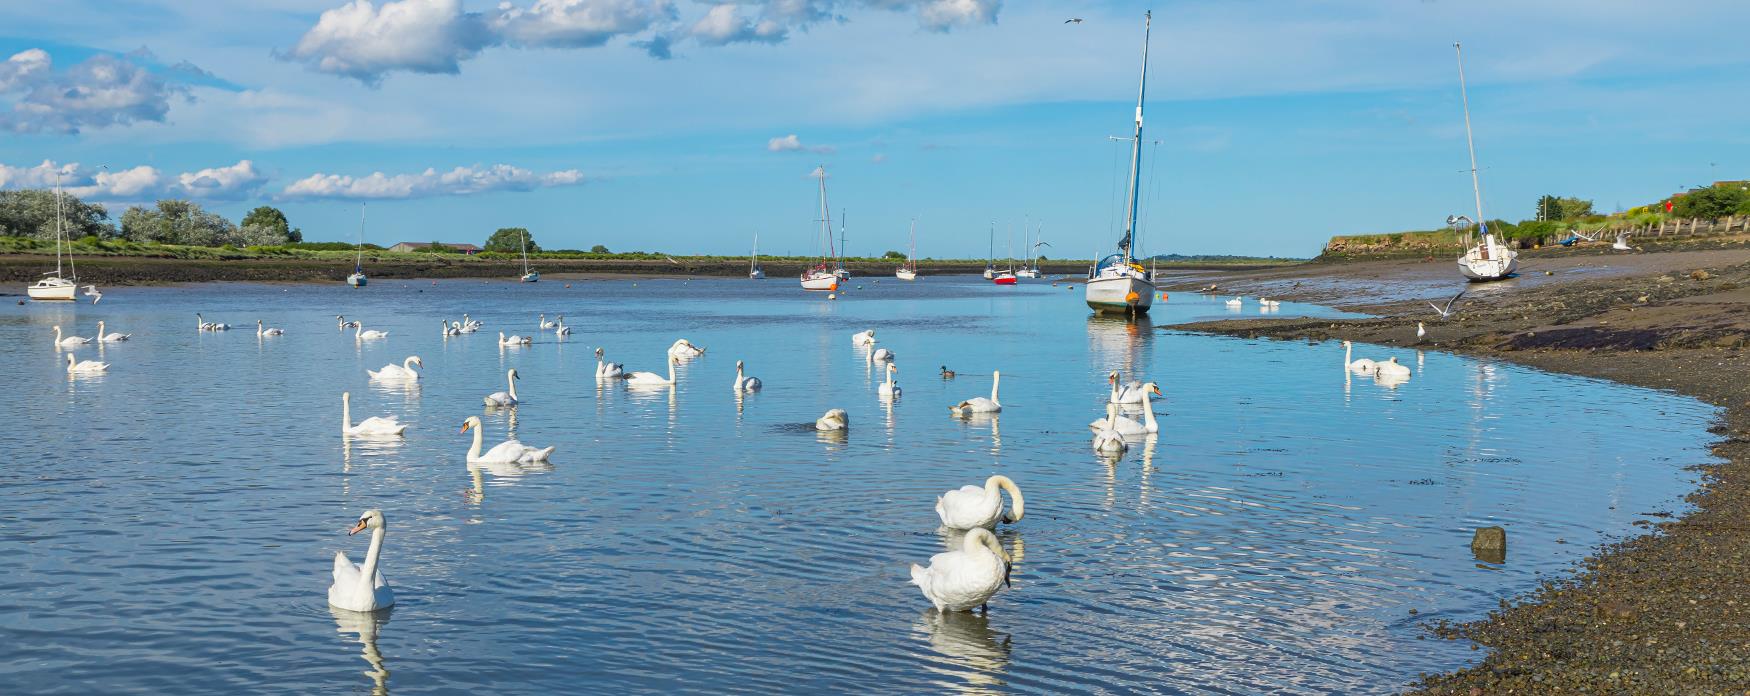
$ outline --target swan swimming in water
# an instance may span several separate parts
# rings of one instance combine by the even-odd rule
[[[1411,369],[1398,363],[1396,356],[1392,356],[1385,362],[1377,363],[1374,375],[1382,381],[1396,381],[1407,380],[1412,374]]]
[[[967,531],[961,543],[961,549],[937,554],[931,557],[928,568],[914,563],[910,568],[911,583],[917,586],[938,611],[966,611],[985,606],[989,598],[1009,582],[1012,565],[1010,557],[992,532],[981,527]]]
[[[1024,502],[1020,489],[1010,478],[1000,475],[994,475],[987,478],[982,487],[970,485],[948,491],[938,497],[935,509],[946,528],[957,530],[968,530],[976,528],[993,529],[999,519],[1010,524],[1020,521],[1024,514]],[[1003,491],[1008,493],[1012,503],[1012,512],[1004,516]]]
[[[1150,394],[1161,395],[1156,383],[1151,382],[1142,385],[1143,398],[1142,405],[1144,420],[1140,422],[1124,416],[1120,416],[1097,419],[1090,423],[1090,428],[1097,433],[1110,426],[1122,436],[1139,436],[1160,432],[1149,398]]]
[[[385,529],[384,517],[380,510],[373,509],[365,512],[348,532],[349,537],[368,528],[372,530],[371,541],[363,564],[353,564],[343,551],[337,551],[333,569],[333,582],[328,591],[328,600],[331,605],[346,610],[365,612],[391,607],[395,596],[380,571],[379,564]]]
[[[467,462],[472,463],[529,463],[546,461],[556,447],[538,448],[526,445],[514,439],[502,442],[483,454],[479,451],[483,445],[483,428],[479,416],[470,416],[464,422],[461,432],[466,434],[471,428],[474,432],[472,444],[467,454]]]
[[[843,431],[848,430],[848,413],[842,409],[831,409],[815,422],[815,428],[819,431]]]
[[[68,365],[67,370],[68,374],[87,374],[105,372],[110,364],[93,360],[77,361],[73,355],[69,353],[66,357]]]
[[[876,342],[874,329],[868,329],[852,335],[851,340],[853,346],[859,347],[872,345]]]
[[[625,378],[625,373],[623,364],[604,361],[605,349],[597,347],[594,352],[598,360],[598,364],[595,373],[596,377],[601,378]]]
[[[458,336],[462,333],[459,322],[441,321],[442,329],[441,335],[448,337],[451,336]]]
[[[873,362],[890,362],[896,360],[896,354],[891,350],[884,348],[878,348],[870,353],[870,360]]]
[[[347,328],[358,328],[359,322],[346,320],[343,315],[336,315],[337,323],[337,331],[343,331]]]
[[[1341,343],[1345,349],[1345,368],[1350,372],[1360,375],[1373,375],[1377,370],[1378,363],[1370,359],[1362,358],[1351,361],[1352,353],[1352,343],[1348,339]]]
[[[358,437],[374,437],[401,436],[410,425],[397,422],[396,417],[369,417],[354,425],[350,418],[350,392],[343,392],[343,435]]]
[[[744,361],[738,360],[736,364],[736,378],[733,385],[733,389],[737,392],[755,392],[760,390],[764,385],[758,377],[744,377]]]
[[[501,331],[499,334],[499,345],[504,346],[516,346],[532,344],[532,336],[523,336],[515,335],[507,336]]]
[[[421,378],[420,373],[412,368],[416,365],[423,369],[423,362],[419,356],[408,356],[401,365],[388,364],[376,371],[366,370],[372,380],[386,381],[397,380],[417,380]]]
[[[131,334],[126,334],[117,332],[109,333],[105,333],[105,322],[100,320],[98,324],[98,329],[97,341],[105,343],[110,343],[126,341],[131,338]]]
[[[64,347],[70,347],[88,344],[92,342],[92,338],[87,338],[75,336],[69,336],[63,337],[62,329],[58,324],[53,327],[55,334],[55,344]]]
[[[539,315],[538,322],[539,328],[544,331],[557,328],[562,322],[563,316],[559,315],[555,321],[546,321],[544,313]]]
[[[493,393],[483,398],[485,405],[491,407],[504,407],[515,406],[520,403],[515,390],[515,381],[521,378],[514,367],[507,372],[507,391]]]
[[[1121,384],[1121,379],[1119,371],[1113,369],[1108,375],[1110,390],[1109,402],[1121,404],[1135,404],[1140,403],[1144,400],[1143,383],[1134,380],[1130,382]]]
[[[564,324],[563,323],[563,316],[559,315],[557,325],[554,329],[557,336],[563,337],[571,335],[573,332],[572,328]]]
[[[385,338],[389,335],[387,331],[369,330],[362,329],[362,322],[354,322],[355,326],[355,340],[373,340]]]
[[[668,350],[668,355],[678,358],[689,358],[701,356],[706,352],[704,348],[693,345],[686,339],[682,338],[677,340]]]
[[[1128,445],[1116,428],[1115,424],[1118,417],[1118,406],[1114,404],[1108,404],[1108,417],[1105,423],[1094,436],[1093,443],[1094,450],[1103,454],[1112,455],[1120,455],[1128,449]]]
[[[266,327],[262,320],[257,320],[258,330],[258,337],[269,336],[279,336],[284,334],[283,329],[272,327]]]
[[[1243,298],[1235,296],[1233,299],[1226,301],[1225,305],[1229,308],[1237,309],[1243,307]]]
[[[661,374],[645,371],[634,372],[626,376],[629,384],[645,386],[666,386],[676,384],[675,366],[678,361],[676,357],[669,355],[666,360],[668,371],[668,375],[665,379]]]
[[[902,390],[894,381],[894,374],[899,369],[892,361],[886,364],[886,379],[878,387],[878,395],[884,399],[892,399],[902,396]]]
[[[993,371],[993,383],[990,398],[978,397],[963,401],[949,408],[952,415],[967,415],[973,413],[993,413],[1002,411],[1002,406],[998,399],[998,390],[1000,382],[1000,371]]]
[[[209,322],[205,321],[203,315],[197,312],[197,323],[200,331],[228,331],[231,327],[227,324],[216,322]]]

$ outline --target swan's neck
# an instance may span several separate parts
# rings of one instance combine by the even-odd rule
[[[998,390],[1000,382],[1000,374],[993,375],[993,384],[990,399],[993,403],[1000,403],[998,400]]]
[[[1346,369],[1351,364],[1352,350],[1352,345],[1345,345],[1345,350],[1344,365]]]
[[[1009,560],[1008,555],[1002,547],[1000,542],[992,532],[983,528],[975,528],[967,533],[964,539],[962,550],[969,553],[975,553],[982,548],[987,550],[998,558],[1005,562]]]
[[[483,426],[478,426],[473,428],[474,432],[471,447],[466,458],[471,461],[479,459],[482,446],[483,446]]]
[[[412,367],[414,357],[410,356],[404,360],[402,367],[405,372],[411,373],[414,371]]]
[[[512,400],[517,400],[517,394],[515,388],[515,383],[516,381],[514,377],[507,376],[508,392]],[[479,434],[477,433],[476,441],[479,441]]]
[[[380,526],[373,530],[370,543],[362,569],[361,581],[365,586],[374,588],[374,582],[377,572],[383,539],[385,534],[385,529]]]
[[[362,322],[358,322],[355,326],[355,337],[362,337]]]
[[[676,360],[670,359],[668,362],[668,383],[673,384],[676,382],[675,367]]]
[[[737,389],[741,388],[745,381],[744,374],[744,370],[742,366],[738,365],[736,378],[734,384]]]
[[[351,431],[352,426],[350,415],[350,397],[343,397],[343,432]]]
[[[1007,491],[1011,499],[1013,509],[1005,515],[1005,520],[1011,523],[1021,520],[1024,513],[1024,502],[1021,492],[1016,484],[1005,476],[997,475],[989,478],[985,486],[987,495],[992,496],[1000,496],[1000,491]],[[998,502],[1000,506],[1000,497]]]
[[[1155,415],[1152,410],[1152,392],[1144,387],[1142,397],[1145,423],[1149,432],[1154,432],[1158,427]]]
[[[893,386],[893,370],[889,369],[886,373],[886,385],[889,391],[891,391]]]

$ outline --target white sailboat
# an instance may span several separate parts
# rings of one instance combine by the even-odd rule
[[[984,279],[993,279],[996,273],[994,266],[994,220],[990,224],[989,239],[989,245],[987,257],[987,266],[983,274]]]
[[[916,221],[915,218],[911,221],[910,236],[910,246],[907,259],[895,272],[896,278],[901,280],[912,281],[917,278],[915,251],[915,225]]]
[[[846,213],[841,209],[841,224],[839,230],[839,241],[838,248],[845,257],[848,257],[848,243],[846,240]],[[851,278],[851,273],[845,265],[842,256],[836,265],[835,274],[841,281],[849,281]]]
[[[35,301],[74,301],[77,288],[77,276],[71,254],[65,254],[71,277],[63,276],[63,246],[66,235],[63,225],[62,196],[59,173],[57,171],[56,193],[56,256],[57,266],[55,271],[45,273],[41,279],[27,288],[28,297]]]
[[[833,238],[825,188],[826,173],[823,164],[819,170],[820,221],[823,247],[827,254],[822,256],[815,266],[805,270],[799,278],[803,290],[828,292],[837,290],[841,278],[830,259],[836,263],[837,259],[837,251]]]
[[[758,236],[756,232],[754,239],[752,257],[751,255],[749,278],[755,280],[761,280],[765,279],[766,275],[763,269],[758,262],[757,247]]]
[[[520,278],[521,282],[529,283],[538,282],[540,278],[539,273],[530,269],[529,265],[527,249],[527,232],[525,228],[520,234],[521,249],[523,268],[523,274]]]
[[[1149,34],[1153,15],[1145,12],[1145,37],[1142,56],[1142,68],[1132,145],[1125,235],[1118,243],[1118,252],[1102,259],[1090,270],[1086,286],[1086,304],[1097,312],[1123,313],[1132,315],[1146,313],[1151,307],[1155,292],[1153,273],[1134,261],[1140,165]]]
[[[1022,278],[1035,278],[1040,277],[1036,262],[1037,254],[1037,244],[1033,243],[1031,224],[1029,223],[1024,229],[1024,240],[1026,244],[1024,248],[1030,252],[1029,257],[1021,264],[1021,268],[1015,271],[1015,275]]]
[[[352,287],[363,287],[367,285],[369,279],[362,269],[362,248],[365,223],[365,214],[366,208],[365,204],[361,203],[361,220],[359,232],[359,238],[354,272],[347,277],[346,282]]]
[[[1455,42],[1454,46],[1457,57],[1470,161],[1476,212],[1475,222],[1481,235],[1480,241],[1457,260],[1460,272],[1471,281],[1479,282],[1505,279],[1513,274],[1517,267],[1517,252],[1501,243],[1489,229],[1482,210],[1477,162],[1472,134],[1460,43]]]

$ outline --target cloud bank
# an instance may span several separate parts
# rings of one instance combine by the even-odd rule
[[[63,71],[54,71],[51,56],[41,49],[29,49],[13,55],[0,65],[0,101],[11,102],[11,112],[0,114],[0,130],[22,133],[50,133],[77,134],[83,129],[125,125],[137,122],[163,122],[168,112],[171,97],[187,93],[184,87],[166,81],[127,59],[103,54],[96,55]]]
[[[162,198],[191,198],[207,200],[241,200],[256,195],[269,178],[257,170],[252,160],[241,160],[235,164],[169,176],[152,166],[137,166],[129,169],[113,170],[101,167],[91,168],[75,162],[57,164],[46,160],[40,164],[30,167],[15,167],[0,163],[0,189],[55,188],[59,173],[59,184],[66,193],[82,198],[101,201],[137,201]]]
[[[467,195],[503,191],[525,192],[543,188],[577,185],[585,182],[581,171],[571,169],[542,174],[506,164],[498,164],[487,167],[457,167],[447,172],[428,169],[420,173],[387,175],[379,171],[362,177],[317,173],[294,182],[281,191],[280,197],[286,199],[329,199],[362,200],[403,199]]]

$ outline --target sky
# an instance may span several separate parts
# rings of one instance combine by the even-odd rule
[[[1157,3],[995,0],[753,0],[736,4],[689,0],[256,0],[240,4],[184,0],[1,0],[0,53],[0,189],[62,185],[113,212],[161,198],[191,198],[235,220],[257,205],[279,206],[310,241],[355,239],[363,213],[368,241],[482,242],[497,227],[526,226],[542,247],[745,254],[757,233],[763,254],[812,254],[818,241],[817,167],[824,166],[830,204],[856,256],[904,249],[915,218],[919,257],[984,257],[994,235],[998,257],[1036,228],[1046,256],[1087,258],[1109,251],[1122,230],[1127,140],[1132,130],[1146,11],[1153,10],[1141,180],[1140,249],[1146,253],[1313,256],[1330,235],[1433,228],[1473,207],[1453,41],[1462,42],[1487,217],[1527,219],[1539,194],[1580,196],[1611,212],[1717,179],[1750,179],[1750,53],[1740,40],[1750,9],[1742,0],[1467,0],[1215,0]]]

